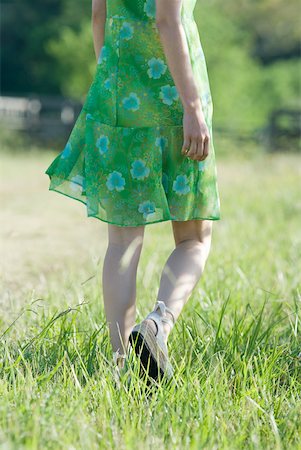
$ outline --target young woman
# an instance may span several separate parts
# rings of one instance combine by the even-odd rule
[[[193,13],[196,0],[92,0],[92,27],[95,53],[97,62],[95,74],[84,104],[64,149],[54,160],[45,172],[51,179],[49,188],[85,203],[88,215],[108,223],[108,247],[104,258],[103,273],[103,293],[105,312],[109,328],[114,360],[118,368],[123,367],[129,342],[135,350],[142,368],[148,367],[150,376],[155,379],[165,374],[170,378],[173,373],[168,354],[167,339],[182,309],[203,273],[210,249],[213,220],[220,220],[220,206],[215,158],[212,135],[212,117],[213,107],[205,59]],[[171,220],[175,246],[164,267],[154,308],[142,322],[135,325],[136,275],[146,225]]]

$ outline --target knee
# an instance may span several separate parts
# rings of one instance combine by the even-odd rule
[[[212,221],[208,220],[189,220],[191,221],[176,223],[178,222],[173,222],[173,230],[174,238],[176,246],[182,243],[182,242],[186,242],[186,245],[193,245],[209,251],[210,249],[212,233]]]
[[[210,252],[211,246],[211,235],[209,236],[205,236],[207,237],[202,239],[194,237],[182,239],[177,241],[176,243],[176,247],[180,246],[178,245],[184,246],[188,249],[192,249],[194,252],[198,252],[201,253],[203,258],[207,258]]]
[[[127,240],[116,242],[118,241],[109,241],[108,244],[108,250],[119,256],[120,258],[133,261],[138,261],[140,257],[143,245],[142,241],[139,239],[133,239],[135,240],[127,241]]]
[[[109,226],[108,241],[108,245],[113,247],[118,248],[125,250],[130,248],[136,250],[137,252],[141,252],[142,246],[143,244],[144,228],[140,229],[141,228],[137,227],[133,230],[129,228],[122,228],[110,225]]]
[[[140,235],[132,239],[127,239],[109,240],[108,245],[108,253],[113,255],[120,260],[120,263],[123,269],[137,267],[140,257],[142,249],[143,244],[143,240]]]
[[[176,241],[176,246],[183,245],[184,245],[189,248],[191,247],[195,248],[204,249],[204,248],[209,250],[211,245],[211,239],[207,237],[206,239],[201,239],[193,237],[191,238],[187,238]]]

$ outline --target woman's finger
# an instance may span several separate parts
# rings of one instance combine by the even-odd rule
[[[207,136],[205,136],[204,141],[203,150],[203,154],[201,160],[202,161],[207,158],[207,157],[209,153],[209,137]]]
[[[187,151],[187,150],[190,146],[190,139],[186,137],[185,136],[184,141],[182,147],[181,153],[184,155],[186,155]]]
[[[199,138],[197,142],[197,149],[196,158],[194,159],[198,160],[202,160],[201,159],[203,156],[203,149],[204,143],[202,139],[203,138]]]
[[[188,153],[187,152],[187,156],[191,158],[191,159],[195,159],[195,157],[197,150],[197,143],[196,139],[192,138],[191,141],[190,145],[190,149]]]

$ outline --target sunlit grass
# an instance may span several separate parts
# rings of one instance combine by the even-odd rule
[[[107,241],[106,224],[86,216],[83,205],[47,190],[49,181],[43,172],[53,157],[53,152],[2,154],[1,218],[3,259],[0,330],[0,447],[6,449],[141,449],[283,449],[296,449],[301,447],[300,407],[301,369],[300,319],[301,294],[300,277],[301,238],[300,159],[297,155],[265,155],[255,152],[246,158],[233,156],[217,160],[223,219],[215,223],[211,253],[203,276],[185,307],[170,336],[169,349],[175,372],[174,382],[150,387],[139,376],[136,355],[129,354],[128,371],[117,390],[113,377],[111,352],[102,301],[101,280],[102,264]],[[152,224],[147,229],[137,277],[137,322],[147,313],[155,302],[161,270],[173,246],[170,223]]]

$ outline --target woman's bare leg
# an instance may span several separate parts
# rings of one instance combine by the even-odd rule
[[[188,221],[172,221],[173,231],[176,247],[167,260],[162,273],[160,283],[157,299],[163,301],[172,311],[176,321],[194,288],[198,282],[204,270],[207,259],[210,251],[212,232],[212,220],[190,220]],[[171,330],[169,324],[163,322],[163,327],[165,332],[166,340]],[[156,332],[156,324],[151,320],[149,320],[151,326]],[[167,312],[168,317],[170,317],[169,313]]]
[[[138,264],[142,248],[144,233],[144,226],[132,227],[122,227],[108,223],[108,245],[104,260],[102,282],[105,313],[110,332],[110,336],[113,352],[119,351],[119,353],[125,355],[128,347],[128,339],[135,322],[136,310],[136,277]]]

